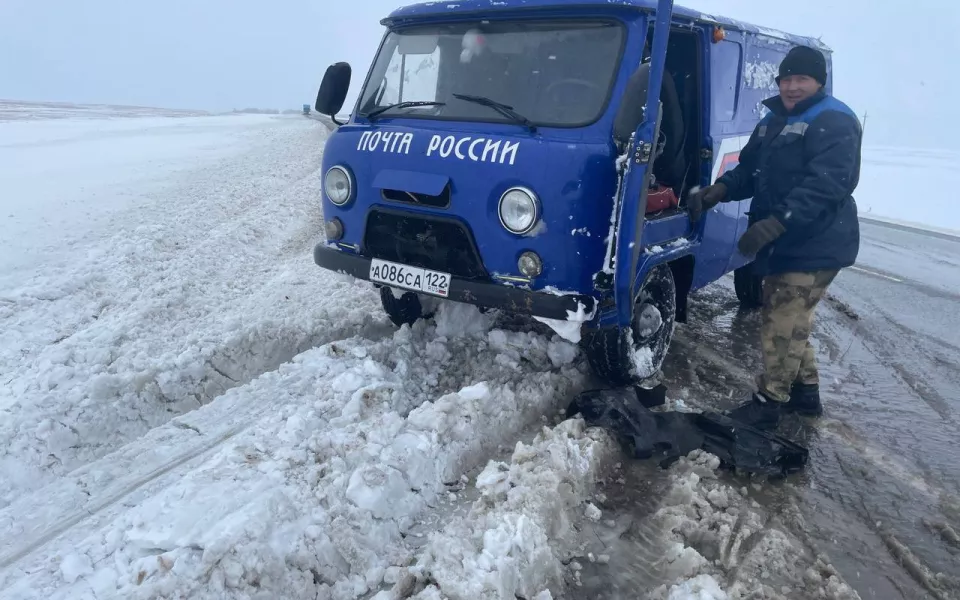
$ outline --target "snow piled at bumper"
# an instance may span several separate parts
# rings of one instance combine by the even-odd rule
[[[148,456],[166,429],[169,460],[163,467],[126,462],[124,471],[112,468],[117,459],[111,454],[61,482],[64,490],[44,490],[0,513],[3,537],[20,545],[2,553],[0,584],[7,598],[158,598],[358,598],[380,586],[389,566],[408,566],[411,556],[402,539],[421,511],[434,504],[449,483],[545,413],[557,410],[584,375],[570,364],[577,354],[533,334],[490,331],[449,340],[421,323],[382,341],[352,339],[322,346],[158,430],[143,440],[142,453]],[[89,521],[74,524],[62,499],[71,494],[70,508],[85,512],[75,488],[83,488],[86,482],[112,477],[121,492],[112,503],[100,497],[87,498]],[[223,441],[207,451],[187,452],[206,432],[192,422],[211,424],[243,410],[251,412],[249,420],[234,431],[214,433]],[[48,503],[65,514],[48,514],[45,520],[64,523],[64,534],[48,545],[49,528],[23,532],[16,515]],[[136,456],[137,448],[124,448],[124,457]]]

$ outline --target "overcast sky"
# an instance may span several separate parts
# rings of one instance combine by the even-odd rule
[[[116,103],[219,110],[245,107],[294,108],[312,101],[327,64],[344,60],[354,65],[356,86],[364,75],[383,31],[378,20],[406,0],[271,0],[165,0],[157,2],[133,2],[129,0],[0,0],[0,98],[13,99]],[[957,101],[958,83],[960,48],[954,25],[960,21],[960,2],[949,0],[912,0],[906,13],[904,3],[887,0],[691,0],[680,4],[770,27],[820,37],[835,50],[835,94],[862,114],[867,111],[869,144],[952,147],[960,148],[960,130],[947,108]]]

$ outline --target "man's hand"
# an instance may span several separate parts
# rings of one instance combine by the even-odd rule
[[[746,232],[742,235],[738,243],[738,249],[745,256],[754,256],[763,248],[781,236],[786,231],[782,224],[774,217],[769,217],[759,221],[748,228]]]
[[[724,200],[727,194],[727,188],[723,183],[718,183],[713,185],[705,187],[690,196],[688,200],[688,208],[691,221],[694,223],[698,222],[704,212],[709,210]]]

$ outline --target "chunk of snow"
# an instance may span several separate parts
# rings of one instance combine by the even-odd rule
[[[71,584],[75,583],[79,578],[91,575],[93,572],[92,562],[88,556],[74,553],[70,553],[63,558],[60,563],[60,572],[65,582]]]
[[[654,357],[652,349],[646,346],[631,349],[630,354],[631,364],[634,375],[641,379],[645,379],[654,375],[655,371],[653,360]]]
[[[601,510],[592,503],[588,503],[585,509],[585,516],[589,519],[593,521],[599,521],[602,516]]]
[[[576,344],[580,342],[581,338],[581,333],[582,323],[577,321],[552,319],[535,316],[534,319],[548,326],[559,336],[572,344]]]
[[[666,600],[729,600],[727,593],[722,589],[717,581],[712,576],[706,575],[698,575],[698,576],[673,586],[670,590]]]
[[[485,495],[485,500],[475,504],[468,515],[454,519],[432,538],[417,562],[417,570],[429,571],[438,591],[451,600],[481,598],[534,597],[546,590],[559,590],[562,577],[562,566],[554,549],[565,544],[575,544],[576,530],[572,527],[588,491],[603,464],[616,454],[615,442],[602,433],[585,429],[583,420],[562,421],[555,429],[543,428],[530,445],[518,442],[509,465],[489,463],[484,471],[483,482],[486,490],[496,489],[498,493]]]
[[[451,338],[480,334],[489,331],[496,317],[495,312],[481,313],[477,307],[469,304],[450,301],[440,303],[435,319],[438,335]]]

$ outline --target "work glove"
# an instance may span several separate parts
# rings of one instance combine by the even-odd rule
[[[689,197],[688,202],[688,208],[691,221],[694,223],[698,222],[704,212],[709,210],[724,200],[727,194],[727,188],[725,184],[721,183],[717,183],[701,189]]]
[[[776,217],[768,217],[751,225],[741,237],[738,243],[738,250],[745,256],[754,256],[763,248],[784,234],[786,230]]]

